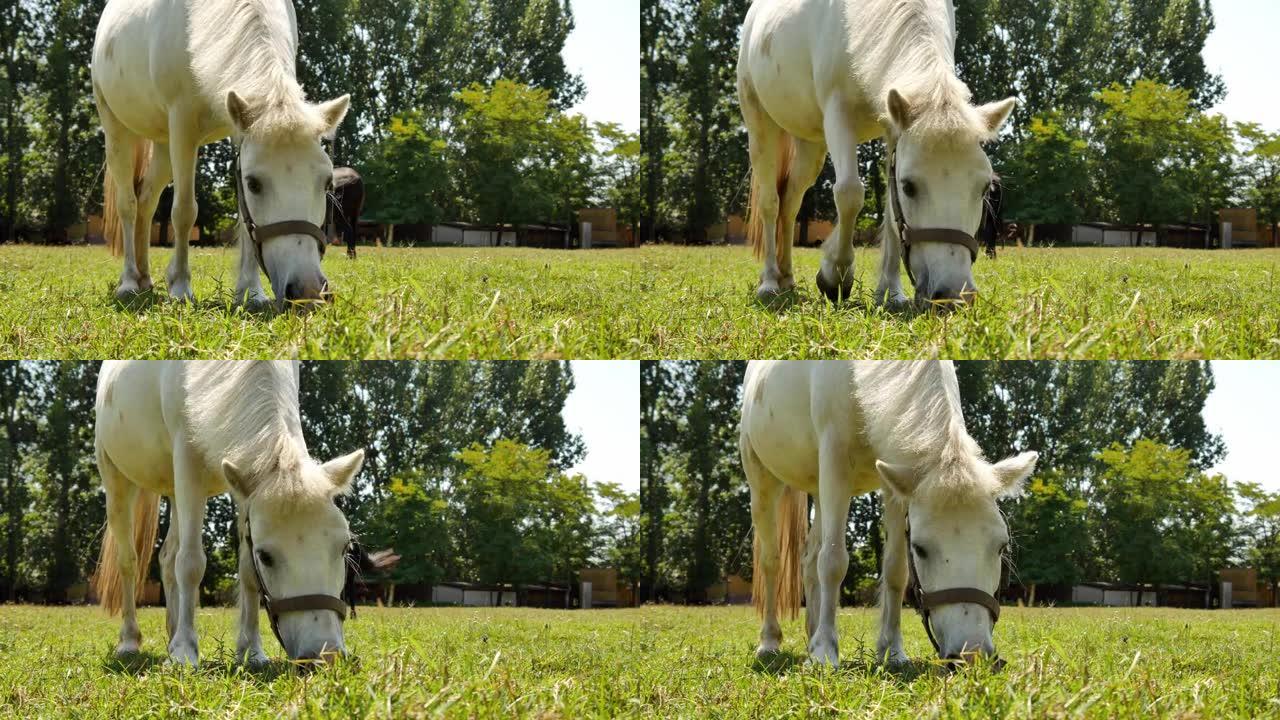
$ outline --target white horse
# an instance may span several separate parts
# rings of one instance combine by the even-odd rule
[[[238,158],[235,179],[239,203],[240,264],[235,294],[238,301],[265,303],[258,267],[268,275],[279,308],[287,301],[320,299],[327,294],[327,281],[321,270],[327,192],[332,182],[332,165],[319,140],[332,134],[348,111],[349,95],[317,105],[309,104],[296,80],[297,24],[290,0],[110,0],[100,18],[93,51],[92,78],[96,106],[105,132],[106,160],[104,219],[113,252],[124,251],[124,266],[116,296],[123,297],[152,288],[147,257],[152,219],[162,190],[172,178],[175,186],[172,216],[175,250],[166,275],[169,295],[181,299],[192,299],[187,244],[196,216],[195,177],[198,148],[232,135]]]
[[[1038,455],[1031,451],[991,465],[965,430],[954,367],[945,362],[752,361],[746,370],[739,450],[750,487],[756,549],[753,597],[764,618],[757,654],[777,652],[781,642],[778,612],[796,613],[802,577],[810,661],[837,666],[836,612],[849,560],[844,535],[852,496],[883,490],[885,543],[882,573],[881,620],[876,657],[891,663],[906,662],[900,626],[900,611],[911,567],[918,584],[913,595],[939,656],[959,659],[974,653],[995,655],[992,633],[1000,609],[995,597],[1009,536],[996,499],[1016,492],[1033,470]],[[813,523],[806,536],[809,495],[814,499]]]
[[[838,227],[826,241],[817,285],[833,302],[850,295],[853,279],[852,237],[866,192],[858,171],[858,144],[884,136],[888,151],[890,207],[882,233],[882,260],[875,302],[898,306],[907,302],[899,277],[900,253],[915,287],[917,302],[963,300],[977,291],[972,275],[984,195],[993,171],[980,145],[998,132],[1015,105],[1014,97],[976,108],[970,104],[970,92],[954,73],[955,16],[950,0],[755,0],[744,22],[737,72],[738,95],[748,134],[753,179],[749,229],[757,256],[765,256],[758,296],[766,301],[793,288],[791,253],[796,216],[805,191],[814,183],[829,152],[837,175],[833,193],[838,213]]]
[[[346,578],[346,553],[351,540],[346,519],[332,500],[348,491],[363,462],[363,449],[320,465],[306,450],[299,413],[297,362],[209,362],[107,361],[102,367],[97,390],[95,440],[97,462],[106,492],[108,526],[94,583],[101,602],[111,613],[124,609],[117,654],[138,652],[142,638],[136,620],[136,592],[144,580],[156,534],[159,494],[171,501],[170,527],[159,557],[165,592],[169,656],[173,662],[194,665],[199,661],[194,616],[206,563],[201,541],[207,498],[230,490],[238,508],[240,611],[236,658],[252,665],[266,662],[258,627],[260,594],[266,602],[271,625],[287,654],[293,659],[326,659],[345,650],[342,626],[347,607],[339,598]]]

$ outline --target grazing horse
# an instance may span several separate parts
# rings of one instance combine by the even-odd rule
[[[1033,451],[990,465],[965,429],[954,367],[948,362],[752,361],[746,371],[740,435],[741,459],[750,490],[756,549],[753,597],[764,618],[757,654],[776,653],[782,641],[778,613],[796,614],[803,584],[810,661],[837,666],[836,613],[849,558],[844,536],[852,496],[882,490],[886,542],[883,556],[880,629],[876,657],[890,663],[906,662],[899,620],[904,593],[908,588],[936,651],[942,658],[964,658],[974,654],[995,655],[992,633],[1000,610],[995,598],[1009,536],[996,499],[1018,492],[1038,459]],[[814,500],[813,523],[809,528],[808,497]]]
[[[972,272],[983,197],[993,170],[980,144],[994,137],[1016,104],[1013,98],[980,107],[971,106],[969,90],[954,73],[955,16],[950,0],[756,0],[746,15],[737,69],[737,93],[748,133],[752,175],[749,232],[757,256],[763,255],[764,267],[756,295],[765,302],[794,288],[791,256],[795,219],[805,191],[814,183],[829,152],[835,171],[834,200],[838,213],[837,228],[824,243],[817,285],[834,303],[850,295],[853,279],[852,238],[866,192],[858,170],[858,144],[886,137],[889,181],[887,210],[881,235],[882,259],[875,302],[895,306],[907,304],[899,274],[900,258],[915,288],[917,303],[964,300],[977,291]]]
[[[194,616],[206,563],[201,540],[208,497],[230,491],[237,506],[239,545],[239,629],[235,657],[251,665],[266,662],[258,626],[260,597],[265,603],[271,627],[290,659],[326,659],[346,651],[342,626],[349,608],[349,563],[365,562],[334,499],[348,491],[365,458],[362,449],[322,464],[308,455],[299,414],[299,365],[295,362],[185,362],[107,361],[100,372],[96,404],[95,451],[106,495],[108,526],[94,583],[100,602],[112,613],[124,610],[117,654],[138,652],[142,638],[136,620],[136,592],[144,580],[156,534],[159,495],[168,496],[172,508],[168,532],[159,555],[165,593],[169,658],[176,663],[195,665],[199,659]]]
[[[326,244],[322,228],[333,167],[320,138],[330,136],[348,111],[349,95],[319,104],[308,103],[296,79],[297,25],[293,5],[287,0],[113,0],[106,5],[98,25],[92,56],[92,89],[105,136],[104,224],[113,252],[124,252],[124,266],[116,296],[123,297],[152,288],[147,256],[151,224],[161,190],[173,179],[175,189],[172,213],[175,249],[165,277],[170,297],[193,299],[188,258],[188,236],[196,218],[195,175],[199,147],[232,136],[236,157],[233,182],[238,196],[240,259],[235,295],[238,302],[267,302],[259,277],[259,268],[267,275],[277,302],[319,300],[329,292],[320,263]]]
[[[359,217],[362,211],[365,199],[365,188],[362,178],[357,171],[349,167],[337,167],[333,174],[333,191],[329,198],[329,215],[332,227],[341,232],[347,247],[347,257],[355,260]]]

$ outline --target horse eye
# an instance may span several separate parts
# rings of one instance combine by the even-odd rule
[[[258,557],[261,564],[267,567],[273,567],[273,558],[271,554],[265,551],[258,551]]]
[[[919,545],[913,543],[912,547],[916,554],[920,559],[927,559],[927,554],[923,548]]]
[[[260,193],[262,188],[260,181],[254,176],[247,177],[246,184],[248,189],[251,193],[256,194]]]
[[[909,198],[913,198],[916,194],[916,185],[911,180],[905,180],[902,184],[902,192]]]

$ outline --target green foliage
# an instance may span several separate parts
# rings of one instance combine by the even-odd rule
[[[1074,223],[1084,219],[1082,209],[1091,182],[1087,158],[1088,144],[1084,139],[1073,135],[1062,125],[1058,117],[1047,115],[1033,118],[1026,131],[1026,138],[1006,151],[1007,160],[1002,170],[1003,184],[1009,198],[1005,214],[1025,223]]]
[[[1141,438],[1128,449],[1116,442],[1098,454],[1104,466],[1096,490],[1101,511],[1099,542],[1118,580],[1131,583],[1178,582],[1190,579],[1212,583],[1217,570],[1225,566],[1232,554],[1234,537],[1232,517],[1235,511],[1233,490],[1223,477],[1194,472],[1189,453]]]
[[[429,489],[419,477],[393,478],[370,518],[369,529],[361,540],[366,546],[376,548],[391,547],[402,557],[389,576],[394,582],[431,585],[449,578],[445,576],[447,562],[440,557],[451,550],[447,523],[448,503],[433,489]]]
[[[1015,580],[1028,587],[1044,584],[1071,585],[1083,578],[1081,568],[1087,566],[1087,503],[1067,490],[1060,481],[1054,480],[1055,470],[1038,472],[1027,484],[1024,496],[1016,504],[1010,514],[1010,525],[1016,532],[1014,554]]]
[[[1280,223],[1280,133],[1268,133],[1255,123],[1241,123],[1236,126],[1237,133],[1247,146],[1242,165],[1243,174],[1250,182],[1245,194],[1246,203],[1258,210],[1259,219],[1272,225],[1272,242],[1277,238],[1277,227]]]
[[[367,148],[362,174],[367,187],[378,189],[367,196],[364,215],[380,222],[392,224],[416,223],[433,224],[443,219],[443,193],[448,187],[447,163],[445,157],[446,143],[430,135],[423,125],[423,119],[419,113],[405,113],[392,118],[386,136]]]

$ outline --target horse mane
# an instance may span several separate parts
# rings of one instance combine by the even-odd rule
[[[926,138],[960,142],[986,142],[994,136],[973,105],[970,89],[955,74],[953,25],[954,18],[950,0],[881,0],[874,2],[849,2],[850,22],[866,29],[849,35],[858,46],[850,48],[850,57],[861,59],[853,70],[865,88],[871,89],[873,102],[884,122],[889,118],[886,99],[890,89],[896,89],[911,105],[914,119],[908,132]]]
[[[256,139],[322,134],[328,128],[314,107],[306,101],[305,93],[296,78],[297,38],[292,13],[280,3],[267,0],[199,0],[188,3],[189,17],[188,32],[192,69],[197,84],[211,106],[224,116],[227,93],[234,90],[258,115],[247,133]]]
[[[332,484],[316,479],[313,473],[301,472],[307,463],[313,463],[303,439],[299,409],[297,368],[289,361],[204,361],[187,363],[183,379],[186,401],[184,407],[190,439],[212,467],[220,467],[223,460],[229,460],[241,471],[251,495],[280,493],[292,496],[327,498],[333,489]]]
[[[862,413],[867,440],[879,458],[887,462],[912,466],[928,486],[928,492],[940,492],[960,498],[984,494],[992,496],[1000,487],[986,464],[979,446],[968,433],[964,421],[954,367],[948,362],[926,361],[871,361],[855,363],[854,376],[855,400]]]

